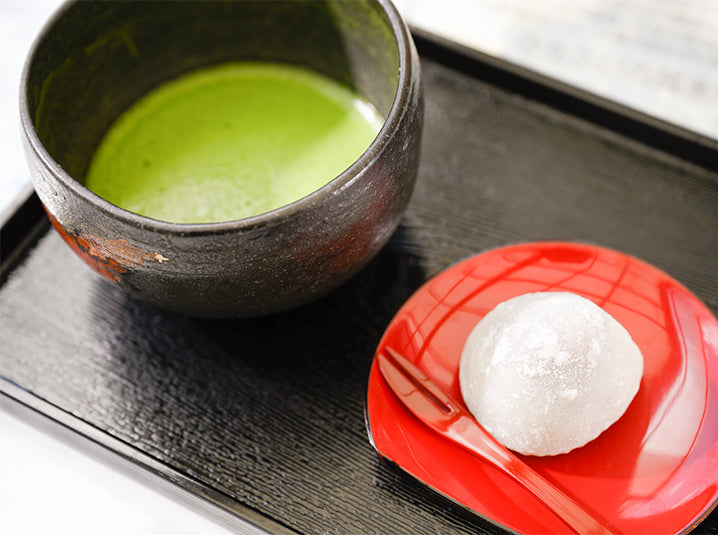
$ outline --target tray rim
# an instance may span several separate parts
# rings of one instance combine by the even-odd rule
[[[518,64],[444,38],[428,31],[412,27],[412,32],[420,57],[433,60],[443,65],[530,100],[542,103],[552,108],[647,145],[662,152],[697,165],[709,171],[718,172],[718,140],[641,111],[629,106]]]
[[[72,414],[1,376],[0,378],[0,402],[6,400],[14,405],[12,411],[32,415],[27,419],[30,424],[75,446],[82,452],[116,466],[138,480],[169,495],[173,498],[191,502],[193,509],[202,514],[208,514],[237,529],[246,530],[247,535],[258,535],[264,533],[278,535],[290,535],[299,533],[289,528],[225,494],[219,490],[173,468],[126,442]]]

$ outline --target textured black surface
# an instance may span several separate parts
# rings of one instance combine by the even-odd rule
[[[430,491],[378,458],[367,438],[363,412],[369,366],[381,334],[397,309],[426,278],[459,260],[490,247],[527,240],[563,239],[589,242],[627,252],[658,266],[686,285],[714,311],[718,311],[718,151],[711,141],[680,140],[697,151],[676,155],[650,144],[666,132],[622,115],[612,130],[610,116],[601,127],[581,113],[596,106],[582,107],[580,96],[555,93],[543,103],[529,97],[534,85],[514,76],[497,78],[487,65],[448,53],[461,64],[450,68],[425,55],[426,125],[420,175],[411,205],[392,241],[369,266],[342,288],[310,307],[260,320],[230,322],[193,319],[160,311],[125,296],[91,273],[53,232],[43,232],[7,276],[0,290],[0,390],[20,397],[78,430],[95,429],[94,440],[135,453],[134,458],[216,503],[271,530],[313,534],[466,534],[498,531],[488,523]],[[718,532],[718,518],[713,514],[697,528],[698,533]],[[3,238],[32,231],[6,225]],[[562,111],[561,104],[571,100],[575,115]]]

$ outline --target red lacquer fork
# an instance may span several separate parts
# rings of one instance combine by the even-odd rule
[[[599,534],[615,533],[607,525],[596,518],[561,490],[548,481],[500,444],[475,420],[471,414],[445,392],[416,365],[393,349],[386,347],[376,356],[379,370],[389,386],[406,407],[421,421],[438,433],[460,445],[479,458],[497,468],[522,486],[542,502],[573,531],[578,534]]]

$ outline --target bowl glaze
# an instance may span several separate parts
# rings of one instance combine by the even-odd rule
[[[90,267],[134,297],[162,308],[192,315],[223,318],[260,316],[287,310],[313,301],[347,281],[383,247],[397,226],[409,200],[416,180],[423,115],[420,63],[409,30],[390,1],[289,1],[68,2],[62,6],[42,31],[31,50],[24,71],[20,98],[22,131],[33,184],[56,231]],[[109,203],[83,186],[83,179],[96,146],[111,123],[140,96],[164,81],[196,68],[234,60],[275,61],[306,66],[347,85],[374,104],[386,121],[373,143],[353,165],[322,188],[293,203],[264,214],[236,221],[200,224],[169,223],[138,215]]]

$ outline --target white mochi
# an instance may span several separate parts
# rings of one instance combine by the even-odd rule
[[[643,372],[643,358],[640,350],[624,327],[605,311],[589,300],[569,292],[543,292],[521,295],[499,304],[475,326],[465,344],[461,358],[459,380],[464,401],[477,421],[504,446],[521,454],[542,456],[566,453],[593,440],[623,415],[638,390]]]

